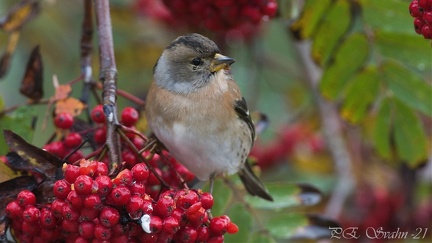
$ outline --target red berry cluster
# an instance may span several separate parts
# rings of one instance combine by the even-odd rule
[[[416,32],[416,33],[421,35],[426,39],[432,39],[432,0],[413,0],[409,6],[409,11],[412,17],[414,17],[414,28]]]
[[[68,164],[63,166],[64,178],[55,182],[53,186],[53,190],[55,197],[52,203],[43,205],[36,204],[36,197],[31,191],[21,191],[15,200],[9,203],[6,208],[6,214],[11,220],[11,226],[15,235],[20,242],[56,242],[60,241],[71,242],[169,242],[173,240],[177,242],[223,242],[223,236],[226,232],[235,234],[239,229],[226,215],[210,219],[207,211],[213,207],[213,198],[211,194],[200,191],[187,189],[172,189],[164,191],[160,195],[152,196],[146,192],[151,189],[151,174],[144,163],[136,163],[131,170],[125,169],[112,179],[108,175],[108,167],[102,162],[82,159],[79,166]]]
[[[231,37],[238,38],[248,39],[257,34],[261,22],[275,16],[277,9],[277,4],[276,0],[228,0],[208,1],[178,0],[163,0],[163,2],[168,9],[172,16],[169,20],[165,11],[158,11],[161,15],[161,20],[169,22],[170,26],[183,26],[197,30],[209,30],[218,34]],[[161,5],[152,3],[158,0],[140,0],[138,5],[145,13],[152,12],[149,7],[160,9]]]
[[[93,132],[93,138],[97,145],[101,145],[105,143],[106,139],[106,134],[105,117],[102,105],[97,105],[91,112],[91,120],[98,125],[90,131],[72,132],[72,127],[74,124],[74,117],[69,113],[65,112],[58,114],[54,117],[54,124],[58,129],[66,131],[63,137],[60,141],[54,141],[47,144],[42,148],[60,158],[63,158],[69,155],[67,161],[71,163],[78,161],[84,157],[83,151],[79,150],[73,151],[83,142],[82,133]],[[133,127],[139,118],[139,114],[137,110],[131,107],[126,107],[122,110],[121,117],[121,123],[127,127]],[[144,141],[138,137],[135,138],[135,134],[131,133],[127,133],[131,140],[136,139],[135,144],[143,147]],[[124,157],[128,158],[131,156],[127,155]]]

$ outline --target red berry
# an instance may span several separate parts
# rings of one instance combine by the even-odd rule
[[[223,235],[218,235],[220,236],[213,236],[208,239],[207,243],[222,243],[224,242],[224,238]]]
[[[128,241],[128,236],[126,235],[120,235],[118,236],[112,237],[110,240],[111,243],[119,243],[130,242],[134,242],[129,240]]]
[[[100,144],[104,144],[106,140],[107,136],[106,132],[106,128],[105,126],[103,127],[97,128],[94,133],[93,136],[96,143]]]
[[[432,11],[430,11],[425,13],[424,12],[423,19],[428,25],[429,23],[429,26],[432,26]]]
[[[178,192],[176,196],[176,203],[177,207],[179,207],[185,210],[187,209],[198,201],[198,196],[196,192],[192,190],[182,190]]]
[[[174,166],[174,167],[177,172],[185,182],[191,182],[195,177],[196,176],[187,169],[187,168],[182,165],[178,163],[177,162]]]
[[[44,242],[48,241],[49,242],[57,242],[59,240],[60,232],[61,231],[50,229],[41,229],[40,234],[40,235],[44,241]]]
[[[413,1],[409,6],[409,11],[411,16],[414,17],[420,17],[422,13],[420,12],[418,3],[417,1]]]
[[[23,212],[23,220],[29,223],[37,223],[40,219],[41,213],[39,209],[32,205],[30,205],[26,207],[26,208]]]
[[[64,166],[63,167],[64,175],[65,179],[68,183],[73,184],[78,176],[80,175],[79,170],[80,172],[80,167],[74,165],[68,164]]]
[[[210,223],[209,228],[212,234],[216,236],[223,235],[226,231],[229,221],[227,218],[220,216],[222,217],[216,217],[210,220]]]
[[[137,162],[137,156],[129,150],[124,150],[122,153],[122,158],[125,163],[125,167],[128,168],[132,168]]]
[[[138,120],[139,118],[139,114],[137,110],[131,107],[125,107],[122,112],[121,115],[121,123],[124,125],[129,127],[134,125]]]
[[[59,141],[55,141],[51,143],[44,146],[44,149],[49,152],[57,156],[58,157],[64,157],[66,154],[66,150],[63,143]]]
[[[79,224],[78,229],[79,235],[85,238],[89,239],[94,237],[95,224],[92,222],[83,222]]]
[[[129,202],[131,197],[131,193],[129,189],[127,187],[123,186],[119,186],[115,188],[114,188],[109,195],[110,202],[114,205],[118,206],[125,205]]]
[[[66,202],[60,199],[56,199],[52,202],[51,206],[51,210],[56,218],[61,218],[63,214],[64,208],[67,204]]]
[[[210,232],[208,227],[204,225],[203,225],[199,227],[198,226],[197,233],[197,237],[196,241],[201,242],[207,242],[208,239],[210,235]]]
[[[46,229],[53,228],[55,227],[57,222],[55,217],[53,213],[50,209],[46,208],[43,208],[41,211],[41,227]]]
[[[34,194],[31,191],[27,190],[23,190],[17,195],[17,199],[16,199],[18,204],[23,208],[25,208],[29,205],[35,205],[36,203],[36,198]]]
[[[64,207],[63,210],[62,217],[63,215],[64,220],[73,221],[77,221],[80,215],[79,211],[77,211],[77,209],[72,208],[72,207],[68,205]]]
[[[22,224],[22,231],[26,233],[28,235],[32,236],[37,235],[40,229],[38,224],[33,223],[25,221],[23,221]],[[31,242],[33,241],[28,241]]]
[[[91,112],[91,118],[94,122],[99,123],[105,123],[105,117],[103,109],[103,105],[96,105]]]
[[[158,198],[160,199],[156,202],[154,209],[154,213],[163,218],[170,216],[175,209],[176,208],[175,203],[173,198],[168,196],[165,196],[165,197]]]
[[[68,233],[69,234],[74,233],[78,233],[78,231],[79,223],[75,220],[71,221],[65,220],[63,220],[61,226],[63,231]]]
[[[206,192],[205,192],[201,194],[200,202],[202,203],[202,207],[205,209],[211,209],[213,207],[214,201],[213,197],[210,193]]]
[[[82,150],[77,150],[69,156],[67,160],[70,163],[74,163],[84,158],[84,154],[83,154]],[[66,154],[68,154],[67,152]]]
[[[162,229],[163,223],[160,217],[153,215],[151,216],[150,227],[151,233],[159,233]]]
[[[120,214],[117,209],[110,207],[104,207],[101,211],[99,217],[100,223],[104,226],[109,228],[113,226],[119,222],[120,218]]]
[[[123,185],[127,186],[131,184],[133,181],[132,173],[129,169],[125,169],[121,171],[120,171],[118,175],[113,179],[113,183],[117,185]]]
[[[66,199],[68,195],[71,190],[71,186],[64,178],[63,180],[59,180],[54,183],[53,188],[54,195],[59,199]]]
[[[239,229],[237,225],[231,222],[229,222],[226,229],[229,234],[233,234],[237,233]]]
[[[149,175],[149,170],[145,164],[143,163],[138,163],[133,166],[131,170],[133,179],[138,182],[145,182],[147,179]]]
[[[57,114],[55,118],[54,119],[54,123],[57,128],[64,129],[68,129],[72,127],[74,120],[73,116],[70,113],[64,112],[63,113]]]
[[[79,171],[80,175],[86,175],[92,177],[94,176],[97,170],[98,165],[97,161],[82,159],[79,164]]]
[[[141,195],[145,194],[145,187],[143,183],[136,182],[132,183],[133,184],[129,186],[129,188],[130,190],[132,195],[137,195],[141,196]]]
[[[180,228],[179,222],[178,221],[175,217],[169,216],[163,220],[163,223],[162,232],[166,234],[172,235],[177,232]]]
[[[102,207],[102,202],[100,196],[96,194],[92,194],[87,196],[84,198],[84,207],[89,208],[87,209],[91,209],[100,210]]]
[[[422,34],[422,29],[424,25],[424,23],[421,19],[417,18],[414,21],[414,28],[417,34]]]
[[[143,214],[149,214],[149,215],[153,213],[153,205],[151,199],[144,199],[144,203],[142,207]]]
[[[102,196],[108,195],[111,191],[113,187],[113,184],[110,178],[106,175],[101,175],[96,178],[95,181],[97,183],[98,189],[98,194]]]
[[[64,140],[64,144],[69,147],[72,148],[78,147],[82,142],[82,138],[80,134],[78,133],[72,132],[67,135]]]
[[[76,192],[80,195],[87,195],[92,193],[93,185],[93,179],[90,177],[86,175],[82,175],[78,176],[74,183],[74,188]]]
[[[432,39],[432,30],[431,26],[427,25],[424,25],[422,28],[421,33],[425,39]]]
[[[6,207],[5,211],[7,216],[12,219],[20,219],[22,216],[23,210],[20,205],[19,205],[17,201],[13,200],[15,201],[10,202]]]
[[[132,219],[137,219],[141,217],[142,215],[142,209],[144,205],[144,201],[141,196],[136,195],[132,195],[130,201],[126,206],[126,209]]]
[[[196,207],[192,208],[191,206],[186,212],[186,215],[191,225],[198,226],[207,221],[208,221],[208,216],[204,208],[202,207]],[[200,203],[196,203],[198,204],[194,204],[194,206],[196,205],[200,205]],[[188,210],[190,209],[194,209],[192,210]]]
[[[107,175],[108,175],[108,166],[103,162],[96,162],[97,164],[97,166],[95,174],[96,176]]]
[[[276,14],[277,10],[277,2],[273,0],[270,0],[265,6],[263,10],[264,14],[268,16],[268,17],[272,17]]]
[[[84,204],[83,203],[83,197],[76,192],[76,190],[72,190],[68,195],[66,200],[67,200],[72,207],[76,209],[80,209],[82,208]]]
[[[111,235],[111,230],[107,228],[100,224],[97,224],[95,227],[94,235],[96,239],[104,240],[108,240],[110,239],[112,234]]]
[[[183,228],[177,233],[177,238],[178,238],[180,242],[195,242],[197,238],[198,234],[196,228],[188,225]]]
[[[98,218],[99,214],[99,211],[94,209],[82,208],[80,211],[80,216],[79,214],[78,222],[83,222],[88,221],[90,222]]]

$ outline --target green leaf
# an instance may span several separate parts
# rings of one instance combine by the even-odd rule
[[[391,58],[396,59],[405,64],[411,68],[415,69],[420,72],[430,75],[432,71],[431,59],[432,53],[430,47],[430,43],[426,41],[418,35],[413,35],[402,33],[397,33],[388,31],[380,30],[376,30],[374,38],[375,42],[381,55]]]
[[[387,84],[389,89],[393,92],[394,96],[401,100],[404,104],[429,116],[432,117],[432,86],[420,77],[404,66],[396,62],[388,61],[383,64],[381,68],[383,73],[384,80]]]
[[[345,92],[345,99],[342,107],[341,114],[343,118],[353,123],[357,123],[363,119],[368,109],[371,104],[377,97],[380,85],[380,81],[378,73],[376,67],[367,67],[362,71],[358,73],[354,76],[350,80]]]
[[[321,199],[322,196],[319,190],[309,185],[302,184],[298,184],[298,185],[286,182],[275,182],[271,183],[266,183],[266,186],[269,190],[274,200],[275,201],[271,202],[255,197],[247,195],[245,199],[251,206],[258,209],[273,210],[279,210],[285,208],[299,206],[303,205],[305,206],[309,206],[317,204]]]
[[[4,108],[4,101],[2,97],[0,97],[0,110],[1,112]]]
[[[252,218],[249,212],[247,211],[245,206],[239,203],[235,204],[228,210],[228,214],[233,223],[234,223],[239,227],[239,231],[235,234],[225,234],[224,237],[224,242],[239,242],[243,241],[248,238],[252,230]]]
[[[414,31],[413,23],[413,19],[410,15],[408,11],[409,2],[402,0],[359,0],[362,10],[362,14],[364,21],[374,29],[380,29],[392,32],[406,33],[414,35],[418,35]]]
[[[331,99],[335,99],[341,92],[351,76],[363,66],[369,53],[369,48],[368,41],[365,35],[357,33],[351,35],[344,40],[334,57],[334,61],[324,71],[320,84],[321,90],[324,96]]]
[[[301,17],[295,22],[290,27],[293,32],[301,39],[305,39],[309,38],[314,34],[321,19],[322,19],[325,12],[329,7],[332,1],[333,0],[322,0],[318,1],[312,0],[306,0]]]
[[[329,227],[336,227],[339,225],[331,220],[321,217],[322,216],[307,215],[299,213],[289,213],[287,214],[277,214],[270,218],[266,225],[271,235],[278,239],[311,239],[315,240],[321,238],[330,237],[330,232]]]
[[[392,155],[390,143],[390,138],[392,113],[391,98],[387,98],[382,101],[374,124],[373,131],[373,139],[376,148],[379,154],[384,158],[390,158]]]
[[[419,119],[413,111],[408,107],[398,100],[394,98],[394,105],[395,109],[394,114],[394,135],[398,157],[407,162],[409,166],[416,167],[427,158],[427,142],[425,132]]]
[[[312,56],[315,61],[321,66],[325,66],[330,59],[332,53],[339,42],[350,26],[351,20],[350,3],[346,0],[336,0],[329,10],[326,13],[323,20],[320,24],[313,41],[312,48]]]
[[[251,234],[250,235],[248,241],[250,243],[276,243],[276,240],[270,235],[266,232],[259,231],[261,232],[256,231]]]
[[[0,117],[0,154],[6,154],[9,150],[4,138],[3,134],[3,130],[7,129],[12,130],[28,141],[32,139],[34,131],[31,126],[32,124],[32,120],[35,114],[34,110],[27,106],[24,106],[17,109],[8,116]]]

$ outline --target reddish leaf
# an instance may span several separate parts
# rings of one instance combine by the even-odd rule
[[[43,94],[43,65],[42,60],[40,55],[39,46],[36,46],[32,51],[29,59],[27,65],[24,77],[21,84],[20,90],[21,94],[22,94],[31,99],[36,101],[42,98]]]
[[[39,10],[39,2],[34,0],[23,0],[15,5],[9,10],[8,15],[0,20],[0,29],[7,32],[11,32],[20,29],[26,22],[30,20],[38,14]]]
[[[69,98],[58,100],[55,105],[55,114],[68,113],[72,115],[72,116],[76,116],[79,115],[86,106],[84,103],[77,99],[72,97],[69,97]]]

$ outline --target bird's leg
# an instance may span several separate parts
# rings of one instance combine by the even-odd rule
[[[215,177],[215,173],[212,173],[209,180],[209,192],[213,197],[213,190]],[[207,211],[209,219],[212,219],[213,217],[211,211],[211,209],[208,209]]]

